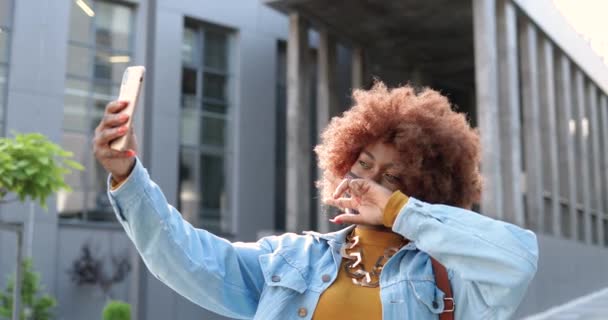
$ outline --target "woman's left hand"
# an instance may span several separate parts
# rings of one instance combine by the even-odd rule
[[[360,214],[342,213],[329,221],[338,224],[346,223],[370,225],[374,226],[383,225],[383,213],[386,205],[393,192],[371,180],[367,179],[344,179],[333,194],[333,198],[323,200],[326,204],[337,207],[343,210],[345,208],[357,210]],[[346,192],[352,197],[344,197]]]

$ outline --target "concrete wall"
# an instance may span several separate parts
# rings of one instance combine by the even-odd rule
[[[524,316],[534,314],[581,296],[591,293],[608,286],[608,249],[595,246],[590,246],[583,243],[545,235],[538,235],[540,253],[538,271],[517,313],[515,318],[520,318]]]

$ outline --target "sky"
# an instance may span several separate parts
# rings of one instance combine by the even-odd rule
[[[607,66],[608,64],[608,0],[553,0],[554,4],[566,19],[581,36],[589,43],[592,48],[602,59]]]

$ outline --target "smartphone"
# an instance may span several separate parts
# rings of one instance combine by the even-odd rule
[[[129,119],[126,125],[131,129],[131,124],[133,120],[133,116],[138,99],[143,83],[145,71],[145,67],[141,66],[131,66],[124,71],[118,99],[120,101],[127,101],[128,105],[123,112],[129,115]],[[126,149],[127,140],[128,136],[126,135],[111,141],[110,146],[112,149],[121,151]]]

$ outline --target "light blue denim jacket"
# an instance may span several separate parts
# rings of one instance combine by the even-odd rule
[[[185,297],[204,308],[228,317],[242,319],[311,319],[320,296],[336,278],[341,260],[339,249],[352,227],[328,234],[307,232],[303,235],[289,233],[279,236],[266,237],[254,243],[230,242],[189,224],[175,208],[168,204],[160,188],[153,182],[138,159],[129,179],[117,189],[108,192],[117,217],[153,275]],[[386,262],[380,278],[380,294],[384,319],[437,319],[444,307],[443,292],[436,287],[429,255],[441,262],[448,270],[455,300],[455,318],[459,320],[480,319],[507,319],[515,311],[536,271],[538,251],[536,238],[533,232],[462,209],[443,205],[433,205],[410,197],[409,202],[402,208],[393,226],[393,231],[412,241]]]

